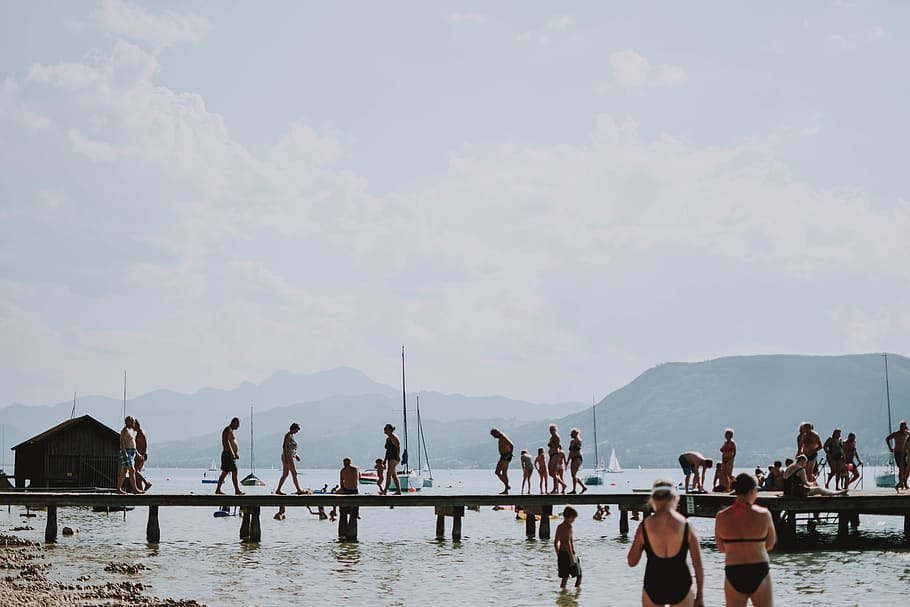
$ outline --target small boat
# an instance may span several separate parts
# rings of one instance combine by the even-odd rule
[[[596,411],[596,406],[594,396],[592,396],[592,408],[594,435],[594,459],[597,464],[593,472],[585,478],[585,485],[603,485],[603,474],[606,469],[603,460],[598,457],[597,434]]]
[[[432,472],[429,466],[429,459],[425,442],[425,434],[423,431],[419,405],[419,395],[416,395],[416,409],[418,432],[418,470],[417,474],[421,477],[422,481],[421,486],[424,488],[432,488],[433,484]],[[422,462],[422,456],[426,457],[426,462]]]
[[[217,484],[217,479],[203,478],[201,482],[203,483],[201,484]]]
[[[413,492],[418,491],[423,487],[423,480],[416,472],[412,472],[408,466],[408,436],[407,413],[406,394],[405,371],[405,350],[403,345],[401,352],[402,358],[402,388],[403,410],[403,429],[404,443],[401,461],[402,469],[398,471],[398,477],[400,484],[400,489],[394,481],[389,484],[389,491]]]
[[[208,471],[218,471],[218,469],[217,464],[215,459],[212,459],[209,466]]]
[[[378,473],[374,470],[366,470],[361,472],[360,477],[359,483],[366,485],[374,484],[374,485],[378,483]]]
[[[134,506],[93,506],[91,511],[98,513],[123,512],[128,512],[134,510]]]
[[[623,471],[619,463],[618,459],[616,455],[615,448],[612,448],[611,454],[608,467],[606,468],[606,472],[611,473],[622,473]]]
[[[898,481],[893,453],[892,451],[886,471],[880,474],[875,474],[875,483],[877,487],[895,488]],[[890,391],[887,360],[887,353],[882,354],[884,362],[884,368],[885,388],[887,404],[888,420],[888,435],[892,434],[892,424],[890,398]]]
[[[251,404],[250,427],[250,452],[251,472],[239,482],[241,485],[245,486],[266,487],[265,483],[255,475],[254,445],[253,434],[253,407]]]

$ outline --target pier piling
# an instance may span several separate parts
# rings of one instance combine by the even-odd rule
[[[156,544],[160,542],[160,530],[158,516],[159,507],[156,505],[150,505],[148,512],[148,519],[146,532],[147,536],[147,543]]]
[[[460,541],[462,536],[462,519],[464,515],[465,506],[458,506],[439,505],[435,506],[436,522],[436,536],[437,540],[443,540],[445,536],[445,517],[448,516],[453,518],[452,535],[453,541]]]
[[[625,535],[629,534],[629,522],[628,511],[624,509],[620,509],[619,528],[620,534]]]
[[[338,527],[338,534],[340,540],[347,541],[357,541],[358,527],[359,507],[342,506],[339,508]]]
[[[250,513],[249,534],[248,541],[254,543],[259,543],[261,540],[260,507],[260,506],[254,506],[250,508],[249,507]]]
[[[57,538],[57,506],[49,506],[47,508],[47,515],[45,535],[45,543],[55,543]]]
[[[553,505],[544,505],[540,507],[541,513],[541,518],[539,528],[539,538],[543,540],[548,540],[550,537],[550,517],[553,511]]]
[[[250,514],[251,507],[241,507],[242,516],[241,523],[239,534],[241,540],[245,540],[249,538],[250,534],[251,512]]]

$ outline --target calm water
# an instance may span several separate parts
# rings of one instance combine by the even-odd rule
[[[141,507],[130,513],[95,514],[81,509],[63,509],[59,515],[59,524],[79,527],[79,535],[63,538],[47,551],[51,578],[67,582],[88,573],[93,583],[123,580],[122,576],[102,572],[107,561],[140,562],[151,568],[138,577],[154,595],[196,599],[213,606],[310,604],[314,603],[393,606],[426,605],[639,605],[643,565],[631,570],[624,561],[629,541],[619,535],[616,513],[602,522],[592,521],[594,506],[583,506],[575,529],[577,549],[585,571],[582,593],[559,592],[551,541],[526,541],[523,522],[516,521],[511,511],[494,511],[487,507],[465,514],[462,543],[435,541],[435,517],[431,508],[363,508],[357,544],[338,544],[335,525],[308,514],[305,508],[289,508],[286,521],[274,521],[271,509],[263,511],[261,545],[242,544],[238,538],[239,518],[216,519],[209,508],[161,508],[161,545],[152,549],[145,544],[146,509]],[[778,605],[868,606],[903,603],[910,588],[910,551],[878,550],[772,554],[772,573]],[[702,541],[708,605],[723,605],[722,555],[712,547],[713,519],[692,519]],[[491,470],[435,471],[437,488],[423,490],[443,494],[499,491]],[[213,485],[201,485],[202,471],[153,469],[148,473],[155,492],[213,492]],[[590,489],[604,493],[646,487],[658,475],[678,476],[678,471],[637,470],[605,477],[618,485]],[[864,517],[860,531],[864,538],[896,534],[903,526],[900,518]],[[336,483],[337,471],[304,471],[301,485],[315,488]],[[22,523],[20,509],[0,510],[0,531]],[[23,535],[42,541],[44,518],[42,512],[29,523],[36,529]],[[258,471],[268,490],[276,485],[279,470]]]

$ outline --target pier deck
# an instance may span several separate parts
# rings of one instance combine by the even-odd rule
[[[56,540],[57,507],[102,507],[145,506],[149,508],[148,540],[155,544],[158,540],[158,507],[210,507],[237,506],[244,509],[245,524],[254,528],[246,539],[259,542],[259,510],[264,507],[340,507],[342,512],[361,507],[434,507],[438,516],[454,516],[458,536],[465,507],[519,505],[530,513],[551,514],[554,506],[567,504],[580,505],[609,504],[619,508],[620,533],[629,531],[628,511],[648,512],[648,492],[618,493],[588,493],[581,495],[515,495],[410,493],[399,495],[360,494],[356,495],[314,494],[299,495],[249,494],[240,496],[207,494],[162,494],[122,495],[114,493],[10,490],[0,492],[0,505],[13,505],[48,508],[46,541],[52,542]],[[845,496],[830,497],[788,498],[772,492],[759,494],[757,503],[771,510],[782,542],[795,535],[796,514],[828,513],[839,516],[839,532],[846,533],[848,524],[858,524],[859,515],[903,516],[905,540],[910,542],[910,494],[861,491]],[[718,511],[732,503],[733,496],[715,493],[711,494],[682,494],[678,510],[687,516],[714,517]],[[541,521],[541,536],[549,537],[549,524],[545,515]],[[356,538],[356,516],[354,526],[352,539]]]

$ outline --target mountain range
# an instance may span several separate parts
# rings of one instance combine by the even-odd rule
[[[882,355],[865,354],[841,356],[772,355],[729,357],[695,363],[665,363],[649,369],[596,404],[598,451],[602,458],[614,447],[624,466],[675,467],[678,453],[694,449],[716,459],[726,427],[733,427],[738,448],[737,467],[750,467],[793,456],[798,423],[811,420],[824,440],[835,426],[857,434],[860,454],[867,462],[884,461],[888,421]],[[256,462],[259,467],[277,466],[282,436],[294,420],[303,427],[298,437],[304,467],[335,467],[345,455],[366,466],[382,453],[382,426],[390,421],[404,440],[401,391],[372,381],[358,370],[343,368],[312,374],[278,373],[258,385],[245,383],[230,391],[206,389],[190,395],[160,390],[127,401],[127,412],[141,419],[151,441],[152,465],[203,467],[220,454],[219,433],[233,415],[240,417],[241,469],[250,457],[250,403],[256,403],[253,421]],[[432,466],[443,468],[491,466],[496,460],[496,446],[488,431],[497,426],[511,437],[517,448],[533,451],[546,444],[548,423],[557,423],[566,446],[570,427],[580,427],[585,442],[586,466],[594,463],[592,406],[577,402],[536,404],[496,396],[477,397],[429,392],[408,393],[408,440],[412,467],[417,464],[417,403]],[[12,405],[0,409],[7,448],[69,417],[72,402],[47,407]],[[910,358],[888,355],[893,425],[910,416]],[[84,397],[77,400],[77,414],[89,413],[114,428],[120,428],[122,401],[108,397]]]

